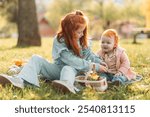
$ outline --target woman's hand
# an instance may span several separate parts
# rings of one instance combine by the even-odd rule
[[[108,68],[106,66],[100,65],[100,72],[107,72],[108,70]]]

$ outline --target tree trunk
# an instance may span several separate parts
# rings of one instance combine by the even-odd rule
[[[19,34],[18,39],[17,46],[41,46],[41,38],[39,34],[37,18],[36,9],[35,0],[18,0],[18,6],[19,4],[18,13],[18,36]]]

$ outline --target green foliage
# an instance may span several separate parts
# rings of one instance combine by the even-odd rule
[[[8,85],[6,87],[2,87],[0,84],[0,99],[31,99],[29,100],[37,99],[41,100],[42,99],[47,100],[49,99],[54,100],[52,99],[61,100],[69,100],[73,99],[80,100],[99,100],[97,99],[106,100],[131,100],[146,99],[150,99],[150,72],[149,74],[150,68],[150,55],[149,51],[150,49],[150,45],[149,47],[150,40],[146,40],[142,39],[144,40],[138,40],[139,44],[133,45],[131,41],[132,40],[121,40],[120,45],[126,49],[128,55],[131,62],[132,69],[143,76],[143,77],[142,81],[125,86],[118,86],[120,87],[113,86],[109,84],[109,89],[105,92],[97,92],[93,89],[90,87],[85,88],[80,92],[76,94],[64,94],[53,89],[50,82],[46,82],[41,80],[40,84],[40,88],[34,87],[29,85],[27,86],[23,89],[19,89],[15,88],[11,85],[12,86]],[[43,45],[40,47],[36,47],[16,48],[15,46],[17,42],[17,40],[13,39],[0,39],[0,56],[1,54],[0,61],[0,73],[5,73],[8,69],[8,67],[12,65],[14,59],[28,59],[33,55],[31,54],[36,54],[40,55],[49,60],[52,62],[52,57],[51,53],[52,49],[52,39],[43,39],[42,42]],[[97,52],[100,47],[98,41],[93,41],[92,51]]]
[[[53,0],[50,5],[49,4],[48,10],[46,14],[46,16],[49,20],[50,23],[54,30],[57,30],[59,23],[62,17],[66,14],[75,10],[79,9],[85,11],[87,7],[86,7],[88,3],[88,6],[91,0],[85,0],[87,1],[79,0]]]
[[[100,36],[100,32],[102,32],[104,28],[108,28],[107,26],[108,22],[113,25],[118,24],[119,26],[118,22],[129,21],[138,25],[139,26],[144,26],[145,24],[145,20],[140,8],[141,2],[139,2],[135,0],[128,0],[123,2],[123,4],[118,4],[112,1],[113,0],[108,1],[102,0],[53,0],[49,5],[48,10],[46,14],[46,16],[48,19],[53,29],[56,30],[58,29],[58,26],[60,22],[60,19],[67,13],[72,11],[76,9],[82,10],[88,17],[90,22],[89,25],[90,32],[94,37],[99,36]]]
[[[18,0],[5,0],[1,3],[0,8],[0,15],[4,16],[9,22],[11,22],[16,23],[17,21],[17,14],[18,10],[17,12],[18,8]]]
[[[105,22],[106,21],[114,21],[120,18],[121,16],[121,8],[120,10],[121,6],[118,5],[111,1],[109,2],[104,2],[104,0],[101,4],[101,2],[97,2],[98,5],[94,7],[96,8],[92,9],[95,10],[95,14],[93,15],[96,15],[102,20]]]
[[[18,1],[19,0],[3,0],[3,1],[0,5],[0,33],[2,33],[6,35],[7,36],[11,36],[9,35],[13,32],[16,32],[17,28],[16,29],[17,17]]]
[[[145,23],[145,18],[141,10],[142,2],[137,2],[136,0],[130,1],[132,0],[123,1],[126,3],[124,3],[124,7],[122,7],[121,11],[122,9],[121,15],[122,15],[121,19],[124,20],[128,21],[132,21],[136,23],[140,26],[143,26]]]
[[[139,26],[145,26],[145,18],[143,13],[142,15],[141,8],[142,4],[141,0],[127,0],[123,1],[123,4],[118,4],[112,0],[51,0],[50,5],[49,3],[48,9],[45,15],[49,21],[49,22],[51,26],[54,31],[57,31],[61,18],[67,13],[77,9],[81,10],[88,16],[90,23],[89,22],[89,27],[91,35],[95,36],[100,36],[100,33],[98,32],[102,32],[105,26],[107,29],[107,25],[109,21],[111,25],[115,24],[118,24],[118,22],[125,21],[130,21],[138,25]],[[7,20],[8,21],[6,24],[7,24],[2,30],[3,33],[4,31],[9,29],[9,26],[11,29],[11,27],[8,22],[10,22],[13,23],[11,22],[15,23],[17,20],[17,14],[18,4],[18,0],[4,0],[3,4],[0,5],[0,14],[1,16],[6,18]],[[142,9],[149,8],[147,7],[143,6]],[[143,1],[147,1],[149,0],[145,0]],[[145,5],[147,6],[149,4]],[[14,26],[12,27],[14,29]],[[0,26],[1,28],[1,23]]]

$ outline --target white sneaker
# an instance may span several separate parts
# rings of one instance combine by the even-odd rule
[[[23,67],[19,67],[15,65],[11,65],[13,66],[10,66],[8,72],[7,70],[7,74],[13,76],[11,75],[16,75],[17,74],[21,71]]]
[[[7,84],[12,84],[17,87],[22,88],[24,88],[24,84],[23,79],[15,77],[16,76],[11,76],[3,74],[0,74],[0,84],[4,85]]]
[[[56,89],[61,91],[65,93],[70,92],[76,94],[75,89],[74,91],[74,87],[67,83],[67,81],[58,80],[54,80],[53,82],[52,80],[52,86]]]

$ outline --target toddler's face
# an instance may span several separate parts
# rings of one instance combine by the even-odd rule
[[[83,25],[75,31],[75,35],[76,39],[79,39],[84,35],[83,32],[85,29],[85,25]]]
[[[101,39],[101,47],[102,51],[106,53],[111,52],[114,48],[114,38],[112,36],[111,38],[106,36],[103,36]]]

